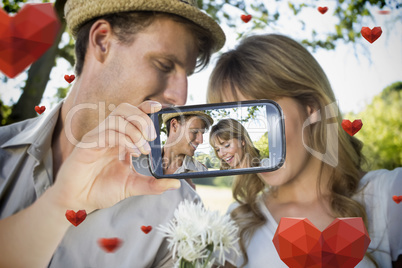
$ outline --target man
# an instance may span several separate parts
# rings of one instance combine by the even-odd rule
[[[195,151],[199,145],[203,143],[203,135],[209,126],[213,124],[213,119],[205,113],[200,111],[192,111],[194,112],[173,113],[163,114],[162,117],[163,122],[166,126],[167,130],[167,139],[163,149],[163,160],[164,174],[172,174],[196,172],[207,171],[207,168],[200,162],[193,158]]]
[[[180,188],[180,181],[172,179],[160,180],[137,173],[131,166],[131,156],[150,153],[148,141],[155,139],[155,131],[147,113],[152,113],[167,105],[185,105],[187,93],[187,76],[193,73],[196,66],[202,66],[208,63],[211,53],[223,47],[225,37],[219,26],[196,7],[194,0],[118,0],[68,0],[65,7],[65,15],[68,26],[76,39],[76,68],[77,78],[67,98],[54,109],[45,115],[0,129],[0,267],[169,267],[170,254],[167,250],[165,239],[154,229],[147,233],[141,230],[142,226],[155,227],[171,219],[175,208],[181,200],[198,198],[186,183],[179,190],[165,191]],[[65,218],[66,210],[86,210],[89,216],[76,228]],[[111,255],[97,245],[100,238],[118,237],[122,243]]]

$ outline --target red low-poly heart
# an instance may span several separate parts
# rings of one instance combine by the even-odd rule
[[[320,267],[333,268],[351,268],[356,266],[363,258],[371,240],[365,227],[362,218],[340,218],[336,219],[321,233],[307,218],[281,218],[279,225],[272,240],[281,259],[288,266],[294,268]]]
[[[116,251],[119,247],[120,248],[123,242],[122,240],[116,237],[112,238],[100,238],[98,241],[99,246],[106,252],[108,253],[112,253]]]
[[[35,110],[38,114],[42,114],[46,109],[46,107],[44,106],[35,106]]]
[[[328,10],[328,7],[319,7],[317,8],[318,10],[321,14],[325,14]]]
[[[241,20],[242,18],[243,22],[247,23],[252,19],[252,15],[241,15]]]
[[[147,234],[152,230],[152,226],[141,226],[141,230],[146,234]]]
[[[372,30],[368,27],[362,27],[361,32],[362,36],[369,42],[372,43],[378,39],[381,35],[382,34],[382,30],[381,27],[374,27]]]
[[[72,83],[75,79],[75,75],[65,75],[64,78],[68,83]]]
[[[60,24],[56,14],[51,3],[43,3],[39,4],[25,4],[23,8],[14,17],[10,17],[6,12],[0,9],[0,71],[10,78],[13,78],[23,71],[27,67],[41,57],[52,45],[60,29]]]
[[[75,226],[77,226],[83,222],[86,218],[87,214],[85,210],[79,210],[77,213],[72,210],[67,210],[65,215],[68,221],[69,221]]]
[[[398,205],[401,201],[402,203],[402,196],[397,196],[395,195],[392,197],[395,203],[396,202]]]
[[[359,119],[353,121],[353,123],[349,120],[346,119],[342,120],[342,128],[351,136],[353,136],[362,128],[363,124],[361,120]]]

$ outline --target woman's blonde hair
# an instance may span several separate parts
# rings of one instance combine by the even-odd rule
[[[242,161],[246,161],[248,167],[254,167],[259,166],[260,161],[260,154],[258,149],[254,147],[253,143],[246,129],[241,123],[236,120],[232,119],[221,119],[216,125],[212,126],[210,133],[210,145],[215,148],[215,143],[218,137],[219,138],[226,141],[235,138],[245,143],[244,148],[244,152]],[[220,163],[220,170],[226,170],[232,168],[226,162],[220,159],[215,149],[214,149],[215,155],[219,159]]]
[[[308,134],[303,138],[311,153],[322,160],[321,173],[324,166],[331,171],[331,175],[328,186],[331,193],[330,202],[333,217],[362,217],[367,229],[367,216],[364,206],[351,198],[357,192],[361,175],[361,165],[364,160],[361,153],[362,143],[355,138],[348,135],[341,127],[342,118],[331,87],[326,75],[316,60],[302,45],[287,37],[275,34],[250,36],[242,40],[240,44],[234,49],[221,55],[210,77],[207,96],[209,103],[222,102],[230,93],[235,100],[239,94],[252,99],[270,99],[277,100],[284,97],[292,98],[305,108],[309,107],[316,111],[318,120],[314,123],[305,128]],[[266,219],[258,208],[257,198],[262,192],[266,185],[255,174],[237,176],[233,185],[233,196],[240,205],[230,214],[240,225],[240,247],[244,257],[244,266],[249,261],[246,252],[246,244],[257,229],[265,223]],[[318,180],[317,192],[320,188],[320,180]]]

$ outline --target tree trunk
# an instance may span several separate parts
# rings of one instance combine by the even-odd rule
[[[6,124],[10,124],[30,118],[35,117],[36,113],[34,109],[35,105],[39,105],[48,82],[50,78],[50,72],[55,65],[58,54],[58,46],[61,40],[61,38],[66,28],[66,23],[64,17],[64,6],[67,0],[57,0],[55,3],[55,9],[58,15],[61,27],[53,45],[42,57],[32,64],[28,71],[28,76],[25,87],[23,88],[23,92],[18,101],[12,108],[12,112],[8,118]]]

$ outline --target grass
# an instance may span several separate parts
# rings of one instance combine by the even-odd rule
[[[201,185],[197,184],[196,186],[196,190],[200,196],[206,208],[210,210],[219,210],[222,214],[226,213],[229,206],[233,201],[232,195],[231,188],[225,187],[221,187],[205,185]],[[196,182],[196,180],[193,181]]]

